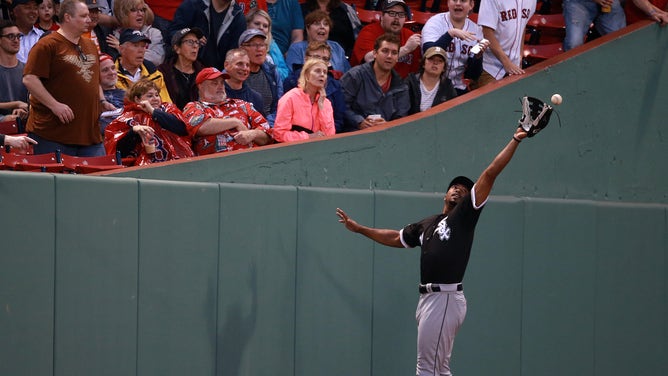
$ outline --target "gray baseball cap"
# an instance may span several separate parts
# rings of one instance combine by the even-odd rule
[[[264,39],[268,38],[267,37],[265,33],[258,29],[248,29],[243,32],[239,38],[238,44],[241,46],[242,44],[247,42],[253,38],[257,36],[259,36],[263,38]]]

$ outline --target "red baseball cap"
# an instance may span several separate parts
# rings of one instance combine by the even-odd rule
[[[228,74],[221,71],[214,67],[203,68],[197,75],[196,78],[196,84],[198,85],[207,80],[211,80],[221,76],[226,79],[231,78]]]

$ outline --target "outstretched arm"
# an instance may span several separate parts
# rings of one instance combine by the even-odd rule
[[[475,191],[476,206],[478,206],[485,202],[490,193],[496,178],[503,170],[513,157],[514,153],[522,139],[526,138],[527,134],[521,127],[518,127],[512,138],[509,142],[494,159],[491,163],[482,173],[476,182],[474,187]]]
[[[337,207],[336,213],[339,218],[339,222],[344,224],[347,229],[353,232],[361,234],[381,244],[388,246],[399,248],[403,248],[403,244],[401,243],[399,231],[388,229],[378,229],[364,226],[359,224],[355,221],[347,216],[347,214],[341,209]]]

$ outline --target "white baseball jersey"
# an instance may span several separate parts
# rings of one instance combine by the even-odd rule
[[[463,76],[466,69],[466,64],[469,57],[469,50],[479,42],[475,41],[466,41],[454,38],[450,44],[446,49],[447,55],[446,70],[448,77],[452,82],[455,88],[465,90],[467,87],[463,80]],[[425,24],[421,32],[422,36],[422,45],[426,42],[435,42],[446,32],[454,27],[450,18],[449,12],[433,15]],[[478,40],[483,38],[482,28],[479,25],[467,18],[462,30],[475,34]]]
[[[521,61],[523,41],[525,33],[525,28],[529,20],[535,12],[536,8],[536,0],[486,0],[481,3],[479,12],[478,23],[481,26],[485,26],[495,30],[494,35],[499,42],[503,51],[510,59],[515,64],[520,66]],[[491,49],[486,49],[483,59],[483,69],[497,79],[503,78],[506,73],[500,60],[492,53]]]

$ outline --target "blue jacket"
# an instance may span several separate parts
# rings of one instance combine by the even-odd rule
[[[246,21],[241,7],[233,0],[231,2],[219,31],[217,35],[213,36],[209,28],[210,20],[210,12],[211,0],[184,0],[177,9],[169,29],[170,41],[175,32],[187,27],[190,28],[197,27],[201,29],[207,39],[207,43],[199,52],[199,60],[206,66],[216,67],[220,70],[224,69],[225,56],[228,51],[238,47],[238,41],[242,32],[246,30]]]

